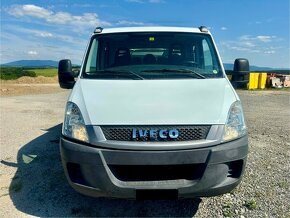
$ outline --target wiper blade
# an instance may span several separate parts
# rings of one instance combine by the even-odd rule
[[[192,75],[196,78],[202,79],[206,79],[206,77],[198,73],[193,70],[187,69],[160,69],[154,70],[155,69],[151,70],[145,70],[141,72],[170,72],[168,73],[172,72],[172,73],[176,72],[187,73],[187,75]]]
[[[206,79],[206,77],[200,74],[193,70],[189,69],[179,69],[180,72],[187,72],[191,74],[193,74],[197,76],[202,79]]]
[[[123,74],[125,73],[127,75],[132,75],[136,77],[134,78],[137,78],[141,80],[142,80],[146,79],[136,73],[135,73],[131,71],[125,70],[99,70],[101,71],[97,71],[97,73],[104,74],[110,73],[117,74]]]

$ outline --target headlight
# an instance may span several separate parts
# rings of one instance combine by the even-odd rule
[[[235,139],[247,134],[247,130],[244,119],[242,107],[240,101],[237,101],[232,104],[230,109],[228,115],[227,121],[225,125],[225,129],[223,139],[223,141],[227,141]]]
[[[79,109],[75,103],[69,102],[68,101],[65,114],[65,118],[63,126],[63,135],[67,136],[68,137],[82,141],[87,142],[89,141],[87,132],[85,124],[81,113]]]

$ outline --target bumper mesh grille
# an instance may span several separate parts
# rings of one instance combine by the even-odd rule
[[[177,129],[179,133],[179,135],[177,139],[168,139],[170,138],[162,139],[156,136],[156,140],[152,140],[155,141],[190,141],[197,140],[206,139],[206,138],[211,126],[209,125],[202,125],[198,126],[194,125],[185,125],[187,126],[179,125],[174,125],[158,126],[160,125],[147,126],[141,125],[143,126],[136,125],[138,126],[101,126],[104,135],[107,140],[126,141],[153,141],[147,136],[141,139],[138,135],[138,131],[137,133],[137,137],[136,139],[132,139],[132,135],[133,129],[137,129],[143,131],[153,129],[158,131],[162,129],[166,129],[168,130],[173,129]]]
[[[177,180],[183,180],[181,179],[190,180],[197,180],[201,178],[204,172],[206,165],[204,164],[182,164],[178,165],[122,165],[108,165],[114,176],[118,178],[119,180],[128,182],[129,181],[156,181]]]

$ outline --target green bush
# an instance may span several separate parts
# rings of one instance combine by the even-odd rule
[[[22,71],[23,75],[23,76],[36,77],[36,73],[33,71]]]
[[[19,78],[23,76],[36,77],[36,73],[32,71],[25,70],[22,68],[3,67],[2,67],[0,69],[0,79],[3,80],[14,80]]]

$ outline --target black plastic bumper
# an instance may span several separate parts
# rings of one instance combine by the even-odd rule
[[[171,192],[175,198],[187,198],[207,196],[213,196],[229,192],[240,183],[245,167],[248,150],[248,139],[246,135],[245,137],[229,142],[206,148],[186,150],[162,151],[146,151],[112,150],[88,146],[76,143],[63,138],[60,141],[60,147],[63,166],[68,180],[72,187],[77,191],[83,194],[96,197],[101,196],[124,198],[138,198],[144,194],[160,193],[160,190],[166,193]]]

